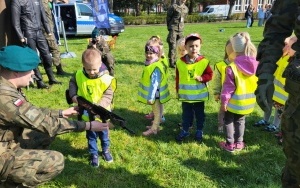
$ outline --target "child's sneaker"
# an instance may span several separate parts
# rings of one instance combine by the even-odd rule
[[[235,150],[238,151],[239,151],[245,148],[245,143],[243,142],[236,142],[235,145]]]
[[[99,164],[98,155],[92,154],[90,158],[90,165],[93,167],[99,167]]]
[[[195,140],[200,143],[201,143],[203,138],[203,134],[202,130],[197,130],[195,136]]]
[[[230,144],[226,142],[222,141],[224,142],[220,142],[219,145],[221,148],[229,152],[234,152],[235,150],[235,144]]]
[[[147,119],[151,119],[150,120],[154,118],[154,113],[152,112],[150,113],[145,115],[146,120]]]
[[[181,130],[181,131],[177,137],[176,138],[175,137],[176,141],[181,142],[183,141],[183,139],[189,136],[189,132],[187,132],[183,130]]]
[[[260,120],[254,124],[252,125],[256,127],[264,126],[268,126],[270,123],[262,119],[263,120]]]
[[[113,162],[113,158],[109,150],[105,150],[107,151],[103,151],[102,154],[103,157],[105,161],[109,163]]]

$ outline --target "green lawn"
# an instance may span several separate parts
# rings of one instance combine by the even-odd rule
[[[218,143],[224,140],[224,135],[217,133],[217,113],[219,106],[212,98],[206,104],[206,121],[204,131],[204,142],[200,145],[193,141],[194,128],[191,136],[182,144],[177,144],[174,139],[179,130],[177,123],[181,121],[181,103],[175,99],[174,69],[170,69],[171,75],[169,80],[171,88],[172,100],[165,104],[165,112],[166,122],[162,126],[162,131],[157,135],[149,137],[144,137],[140,134],[145,130],[145,126],[151,124],[149,120],[144,119],[144,115],[151,110],[151,107],[137,102],[138,82],[142,73],[144,57],[144,46],[148,38],[153,35],[159,35],[164,39],[166,55],[168,51],[168,46],[165,40],[167,36],[167,29],[165,25],[158,26],[128,26],[122,34],[117,39],[116,48],[111,51],[117,60],[116,69],[116,76],[118,86],[115,97],[115,112],[127,120],[127,125],[137,133],[136,137],[131,135],[116,125],[115,129],[110,132],[111,142],[111,150],[115,161],[109,164],[100,159],[100,167],[96,169],[89,166],[88,161],[87,143],[84,132],[80,133],[72,133],[58,136],[50,148],[59,151],[65,155],[65,170],[53,180],[41,186],[42,188],[51,187],[63,187],[84,188],[107,187],[119,188],[130,187],[141,187],[146,188],[160,187],[191,188],[195,187],[206,188],[217,188],[221,187],[236,188],[244,187],[253,188],[280,187],[281,168],[283,167],[285,158],[281,147],[277,143],[274,134],[262,131],[262,128],[256,128],[251,125],[260,119],[263,113],[257,105],[255,111],[246,118],[246,129],[244,138],[247,145],[245,150],[232,154],[222,150],[218,147]],[[234,22],[230,23],[212,23],[186,24],[185,35],[198,31],[203,38],[203,45],[201,51],[210,61],[212,66],[223,58],[225,43],[230,36],[240,31],[248,31],[255,45],[261,41],[263,29],[256,26],[257,21],[252,28],[245,28],[245,22]],[[48,90],[29,89],[25,92],[29,100],[37,106],[59,109],[68,107],[63,93],[67,89],[70,76],[59,76],[59,80],[63,81],[63,85],[55,85]],[[66,70],[71,73],[81,68],[81,54],[86,48],[88,37],[68,38],[69,51],[77,53],[77,57],[62,60]],[[225,32],[218,32],[222,27]],[[61,52],[66,51],[61,45]],[[45,81],[48,81],[45,74]]]

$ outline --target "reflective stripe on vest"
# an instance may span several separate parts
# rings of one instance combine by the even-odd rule
[[[286,79],[282,77],[282,75],[289,62],[288,61],[290,57],[291,56],[287,55],[285,56],[280,58],[277,63],[278,66],[274,74],[274,85],[275,89],[274,91],[273,98],[272,99],[277,102],[283,105],[284,105],[288,97],[288,93],[284,90],[285,81]]]
[[[255,75],[247,76],[242,73],[238,71],[235,63],[231,63],[229,66],[231,67],[234,74],[236,89],[229,101],[229,102],[227,106],[227,110],[233,113],[238,114],[245,115],[251,113],[254,109],[255,104],[256,100],[254,93],[255,90],[257,86],[257,78]]]
[[[191,102],[195,101],[204,101],[208,100],[209,96],[207,85],[196,80],[195,79],[196,76],[202,75],[205,70],[209,65],[209,61],[207,59],[203,58],[198,62],[196,62],[192,64],[187,64],[180,59],[176,62],[177,69],[179,73],[179,81],[178,96],[180,101],[187,101]]]
[[[147,66],[145,66],[143,72],[142,77],[139,84],[138,95],[138,101],[142,102],[143,103],[148,104],[148,101],[153,100],[153,103],[155,99],[151,98],[150,88],[151,84],[151,76],[155,69],[157,68],[160,70],[161,74],[161,82],[158,87],[159,95],[159,99],[161,103],[164,103],[170,100],[170,93],[168,85],[168,77],[167,68],[162,60],[153,63]]]
[[[77,94],[79,96],[81,96],[87,100],[95,104],[99,103],[102,97],[103,93],[107,90],[110,85],[113,91],[113,93],[116,89],[116,79],[113,77],[107,74],[105,74],[98,78],[94,79],[87,78],[84,74],[82,70],[78,70],[76,73],[76,81],[78,89]],[[87,113],[85,112],[83,116],[82,114],[82,119],[85,121],[89,121],[89,118]],[[104,106],[107,110],[111,110],[113,106]]]

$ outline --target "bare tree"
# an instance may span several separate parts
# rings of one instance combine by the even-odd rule
[[[230,5],[227,17],[227,20],[230,20],[231,18],[232,11],[235,4],[235,1],[237,0],[229,0],[229,3]]]

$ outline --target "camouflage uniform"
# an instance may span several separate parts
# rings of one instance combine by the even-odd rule
[[[174,4],[169,7],[169,8],[167,12],[167,16],[166,20],[169,33],[168,34],[167,41],[169,45],[169,51],[168,55],[170,67],[174,67],[175,66],[176,58],[176,46],[177,42],[179,39],[184,37],[183,33],[184,25],[184,20],[187,16],[188,12],[188,7],[184,4],[180,5],[178,4]]]
[[[64,167],[64,158],[62,154],[56,151],[46,150],[30,150],[29,147],[36,147],[42,142],[47,141],[46,145],[50,144],[52,138],[59,134],[66,133],[72,131],[85,131],[85,122],[71,121],[63,118],[59,118],[59,110],[53,110],[37,108],[27,101],[20,91],[19,91],[7,80],[0,76],[0,160],[0,177],[3,183],[0,183],[0,187],[34,186],[50,180],[61,172]],[[31,142],[37,142],[32,145],[25,145],[29,149],[24,149],[20,147],[18,135],[21,135],[24,129],[33,129],[34,139],[30,139]],[[38,131],[48,136],[46,138],[38,139],[35,134]],[[29,131],[28,138],[32,138]]]
[[[256,73],[259,78],[258,87],[262,86],[272,79],[263,79],[266,78],[271,78],[277,67],[276,62],[281,58],[285,38],[290,37],[294,30],[298,40],[292,47],[296,52],[296,59],[288,65],[283,75],[286,79],[285,90],[289,93],[289,97],[286,103],[281,123],[282,123],[281,127],[283,135],[283,150],[287,158],[285,166],[282,172],[282,187],[299,187],[300,183],[300,94],[299,96],[300,88],[300,46],[300,17],[298,12],[298,8],[300,4],[300,0],[276,0],[271,10],[272,15],[268,20],[265,26],[264,34],[264,38],[259,45],[257,58],[260,62]]]
[[[110,75],[113,76],[114,76],[114,72],[115,60],[111,52],[110,53],[110,48],[107,43],[103,38],[104,37],[100,37],[100,41],[99,41],[95,44],[97,49],[101,52],[102,61],[106,66],[108,70]],[[94,48],[93,44],[91,43],[87,46],[88,50],[90,48]]]

